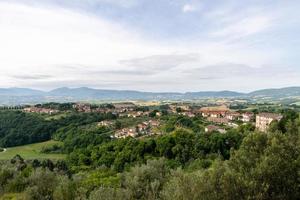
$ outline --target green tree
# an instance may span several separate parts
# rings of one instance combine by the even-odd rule
[[[158,199],[163,186],[169,174],[169,170],[164,159],[157,160],[149,160],[146,165],[137,166],[132,168],[130,171],[125,173],[121,184],[123,188],[127,191],[131,199],[136,199],[153,200]]]

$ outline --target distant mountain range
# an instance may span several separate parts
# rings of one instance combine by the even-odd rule
[[[103,100],[187,100],[209,98],[255,98],[253,97],[262,98],[277,98],[300,97],[300,87],[291,87],[276,89],[269,89],[259,90],[248,93],[242,93],[231,91],[213,91],[191,92],[182,93],[170,92],[171,93],[165,92],[160,93],[152,92],[144,92],[129,90],[110,90],[96,89],[84,87],[76,88],[70,88],[64,87],[62,88],[58,88],[48,92],[26,88],[0,88],[0,104],[25,104],[46,102],[53,101],[61,102],[72,101],[80,101]]]

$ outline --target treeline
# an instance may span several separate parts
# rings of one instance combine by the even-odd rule
[[[61,111],[72,111],[73,109],[73,105],[76,103],[63,103],[49,102],[51,103],[37,104],[36,103],[35,107],[39,107],[44,108],[53,109]]]

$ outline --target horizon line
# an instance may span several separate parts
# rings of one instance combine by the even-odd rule
[[[113,91],[125,91],[132,92],[151,93],[171,93],[184,94],[188,93],[207,92],[232,92],[244,94],[248,94],[256,91],[265,90],[277,90],[289,88],[300,88],[300,86],[292,86],[282,87],[274,88],[276,87],[268,88],[264,88],[252,90],[248,92],[231,90],[230,89],[222,90],[206,90],[192,91],[178,92],[174,91],[158,92],[154,91],[150,92],[151,91],[146,91],[126,89],[106,89],[90,87],[85,86],[79,87],[69,87],[64,86],[60,87],[54,88],[50,90],[46,90],[38,89],[27,87],[0,87],[0,91],[2,89],[10,90],[8,89],[28,89],[43,92],[47,93],[58,89],[64,89],[62,88],[69,89],[81,89],[83,88],[96,90]]]

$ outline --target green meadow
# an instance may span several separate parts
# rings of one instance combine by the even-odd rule
[[[45,142],[37,143],[21,146],[7,148],[5,152],[0,152],[0,160],[8,160],[12,158],[16,155],[18,154],[25,159],[53,159],[55,160],[62,159],[66,158],[64,154],[44,153],[40,153],[44,146],[45,147],[49,147],[55,144],[63,144],[60,142],[51,140]]]

